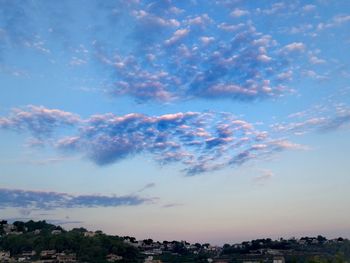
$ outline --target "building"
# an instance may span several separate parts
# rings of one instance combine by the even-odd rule
[[[160,260],[155,260],[154,261],[153,256],[149,256],[145,259],[144,263],[162,263],[162,261]]]
[[[53,235],[57,235],[62,233],[62,231],[60,230],[55,230],[51,231],[52,236]]]
[[[56,255],[57,261],[59,263],[72,263],[77,262],[76,258],[76,254],[75,253],[67,254],[63,253],[59,253]]]
[[[10,258],[10,252],[6,251],[0,251],[0,262],[9,262]]]
[[[273,259],[273,263],[285,263],[285,261],[284,257],[280,256],[281,257],[274,257]]]
[[[36,255],[36,252],[34,251],[25,251],[23,252],[22,252],[18,258],[19,263],[20,262],[24,262],[32,259],[32,257]]]
[[[16,230],[16,227],[12,224],[5,224],[3,225],[3,229],[6,235],[7,234],[8,234]]]
[[[84,237],[93,237],[97,234],[96,233],[91,231],[86,231],[88,232],[84,232]]]
[[[44,250],[42,251],[41,251],[40,255],[41,259],[56,259],[56,251],[54,250]]]
[[[106,256],[106,260],[109,262],[116,262],[122,260],[124,259],[122,258],[124,257],[113,254],[109,254]]]

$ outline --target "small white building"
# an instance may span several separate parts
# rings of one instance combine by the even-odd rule
[[[10,259],[10,252],[6,251],[0,251],[0,262],[6,261]]]
[[[285,261],[284,257],[274,257],[273,259],[273,263],[285,263]]]
[[[51,234],[54,235],[58,235],[62,233],[62,231],[60,230],[55,230],[51,231]]]
[[[16,227],[12,224],[4,224],[3,227],[5,233],[7,234],[11,233],[11,232],[16,230]]]
[[[123,258],[123,257],[118,255],[112,254],[108,254],[106,258],[107,261],[110,262],[116,262],[124,259]]]
[[[86,231],[88,232],[84,232],[84,237],[93,237],[97,234],[96,233],[91,231]]]

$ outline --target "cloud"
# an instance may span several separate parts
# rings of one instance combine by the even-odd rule
[[[316,8],[316,6],[311,4],[309,4],[304,6],[303,5],[302,10],[305,12],[310,12],[315,10]]]
[[[15,189],[0,188],[0,208],[14,207],[28,209],[43,209],[47,210],[63,208],[80,208],[103,207],[133,206],[147,203],[151,203],[153,199],[140,197],[135,195],[117,196],[95,195],[73,195],[65,193],[38,191],[34,191]]]
[[[142,50],[146,50],[151,49],[154,44],[164,37],[171,29],[177,28],[182,24],[175,18],[169,18],[169,16],[164,14],[168,10],[167,5],[161,7],[155,8],[156,5],[152,5],[144,6],[140,5],[138,10],[133,10],[132,15],[135,20],[131,23],[135,26],[131,34],[133,38],[138,44],[137,49]]]
[[[301,52],[305,51],[306,48],[304,43],[298,42],[294,42],[289,44],[285,46],[284,45],[283,51],[288,52]]]
[[[271,180],[271,179],[274,175],[274,173],[270,170],[261,170],[262,174],[253,178],[253,181],[256,183],[261,183],[265,182],[269,180]]]
[[[257,31],[252,22],[236,24],[218,23],[205,14],[205,15],[185,17],[180,27],[169,27],[162,33],[157,35],[157,40],[149,44],[147,40],[139,38],[142,47],[148,47],[144,52],[130,52],[126,54],[122,52],[106,52],[100,62],[112,73],[108,91],[113,97],[128,96],[133,98],[140,102],[151,101],[163,102],[201,98],[210,99],[230,99],[236,101],[252,101],[282,96],[291,90],[287,85],[290,79],[278,77],[281,73],[292,70],[293,57],[299,52],[305,50],[305,45],[301,43],[291,43],[283,48],[272,36]],[[148,14],[138,12],[138,17],[148,16]],[[234,33],[224,35],[222,31]],[[142,29],[143,34],[149,31]]]
[[[322,64],[326,63],[326,61],[317,57],[318,56],[311,56],[309,59],[310,63],[313,64]]]
[[[264,9],[257,8],[257,12],[260,13],[267,15],[272,15],[281,14],[283,10],[288,10],[291,6],[283,2],[276,2],[278,3],[273,3],[270,8]]]
[[[213,22],[213,20],[207,15],[209,14],[204,14],[200,15],[188,18],[185,22],[186,25],[193,27],[198,26],[202,28],[203,29],[209,24]]]
[[[175,207],[184,206],[184,204],[180,203],[170,203],[163,205],[162,208],[171,208]]]
[[[283,72],[297,70],[293,57],[304,48],[293,43],[283,48],[279,42],[265,32],[259,32],[254,25],[254,20],[246,17],[256,9],[243,9],[234,1],[220,1],[213,3],[204,3],[203,11],[193,8],[196,4],[192,1],[180,2],[163,0],[150,2],[146,1],[117,1],[89,2],[83,7],[95,18],[90,20],[87,26],[78,4],[74,2],[32,4],[28,2],[22,6],[17,0],[7,6],[2,27],[5,36],[11,35],[11,41],[5,40],[3,44],[14,51],[18,50],[10,43],[21,42],[26,48],[55,56],[50,50],[56,51],[58,42],[67,54],[66,64],[76,67],[84,65],[85,69],[104,66],[103,79],[104,87],[100,92],[106,92],[113,97],[129,96],[139,102],[154,101],[161,102],[178,101],[192,99],[227,99],[246,102],[283,96],[292,90],[287,85],[290,79],[277,77]],[[293,4],[279,3],[272,3],[270,8],[257,12],[261,14],[272,14],[291,9]],[[345,15],[334,18],[338,24],[348,20]],[[81,39],[91,39],[93,43],[87,42],[81,43]],[[216,4],[230,6],[226,10]],[[75,31],[79,31],[82,37],[76,37]],[[311,5],[305,5],[304,9],[310,9]],[[231,17],[240,18],[239,23]]]
[[[304,24],[292,26],[289,30],[286,30],[287,33],[294,34],[301,34],[309,36],[311,36],[315,37],[316,36],[315,29],[314,31],[315,26],[314,25],[309,23],[306,23]]]
[[[350,22],[350,15],[349,15],[340,14],[335,16],[327,22],[322,22],[317,25],[317,30],[321,31],[323,30],[332,28],[342,26],[342,25],[347,23]]]
[[[169,46],[172,45],[176,44],[178,42],[182,39],[187,36],[190,31],[189,29],[180,29],[176,31],[175,31],[173,35],[169,40],[168,38],[165,42],[165,45]]]
[[[213,37],[202,36],[204,37],[200,37],[201,42],[205,45],[207,45],[215,41],[215,38]]]
[[[78,116],[74,114],[60,110],[54,109],[48,109],[42,106],[36,106],[30,105],[23,109],[15,108],[9,116],[5,118],[0,118],[0,128],[13,130],[20,131],[28,131],[37,137],[46,136],[51,134],[55,129],[62,127],[69,126],[73,126],[77,124],[80,120]]]
[[[350,122],[350,109],[346,105],[342,104],[335,104],[331,105],[329,104],[326,106],[322,106],[318,105],[310,108],[310,109],[292,114],[288,117],[295,119],[296,118],[299,120],[295,121],[277,123],[271,126],[275,131],[286,134],[291,133],[295,135],[303,135],[307,133],[314,132],[327,132],[336,130],[344,128],[349,126]]]
[[[244,27],[245,25],[244,23],[234,24],[230,24],[223,22],[225,23],[219,23],[221,24],[217,25],[218,28],[224,31],[231,32],[233,32],[240,29]]]
[[[237,18],[248,15],[249,13],[249,11],[237,8],[235,9],[229,14],[233,17]]]
[[[157,185],[154,183],[149,183],[147,184],[137,191],[138,192],[142,192],[148,189],[153,188]]]
[[[2,128],[12,128],[23,132],[28,131],[35,137],[41,137],[41,143],[47,144],[65,152],[79,153],[101,166],[111,164],[136,155],[150,155],[160,165],[175,163],[181,164],[186,175],[193,175],[226,167],[242,165],[248,161],[263,157],[285,149],[292,149],[291,144],[287,146],[287,141],[281,141],[271,138],[267,132],[257,130],[254,125],[229,113],[221,112],[182,112],[153,116],[135,113],[123,115],[105,114],[93,115],[85,120],[72,113],[38,107],[30,106],[26,112],[22,110],[17,114],[10,113],[10,117],[0,118],[3,122]],[[60,129],[67,126],[74,126],[62,134],[55,133],[55,129]],[[48,133],[52,136],[48,140],[46,136]]]
[[[327,73],[323,74],[323,75],[316,72],[312,70],[306,70],[301,72],[302,75],[313,79],[319,81],[324,81],[328,79],[329,79],[328,75]]]

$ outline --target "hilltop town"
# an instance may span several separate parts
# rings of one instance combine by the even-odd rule
[[[235,244],[226,244],[222,246],[214,246],[209,244],[191,243],[184,241],[155,241],[151,239],[137,240],[133,237],[127,236],[115,236],[105,234],[101,231],[89,231],[84,228],[77,228],[67,231],[61,227],[42,221],[32,221],[24,222],[18,221],[11,223],[3,219],[0,223],[0,262],[25,262],[48,263],[101,262],[141,262],[150,263],[173,262],[201,262],[216,263],[243,262],[248,263],[269,262],[273,263],[296,262],[350,262],[350,240],[339,238],[329,240],[322,236],[273,240],[269,238],[253,240]]]

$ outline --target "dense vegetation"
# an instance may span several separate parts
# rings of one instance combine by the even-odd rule
[[[72,252],[76,254],[78,260],[84,262],[106,262],[106,256],[111,253],[119,255],[123,257],[123,261],[119,262],[143,262],[139,250],[123,242],[123,238],[116,236],[110,236],[98,231],[98,234],[92,237],[85,237],[83,233],[87,230],[83,228],[75,228],[70,231],[66,231],[61,228],[43,221],[33,222],[35,221],[29,221],[25,223],[21,222],[14,222],[14,225],[17,226],[17,231],[23,232],[23,234],[17,235],[10,234],[8,235],[3,235],[0,239],[0,250],[10,251],[11,255],[17,255],[25,251],[35,251],[38,256],[42,250],[55,250],[58,252]],[[61,230],[62,232],[56,235],[51,233],[54,230]],[[40,230],[40,233],[36,234],[34,230]],[[4,233],[3,227],[0,232]]]
[[[226,256],[234,261],[235,258],[238,258],[242,255],[248,255],[255,251],[266,251],[270,249],[277,250],[282,254],[287,262],[323,262],[350,262],[350,241],[340,238],[333,240],[328,240],[322,236],[316,237],[303,237],[299,240],[293,239],[286,240],[282,239],[279,240],[263,239],[252,240],[251,242],[243,242],[241,246],[237,246],[226,244],[223,246],[223,250],[221,254]]]
[[[241,262],[245,261],[272,262],[275,256],[282,256],[286,262],[317,263],[333,263],[350,262],[350,241],[342,238],[328,240],[324,237],[304,237],[300,239],[276,240],[268,239],[259,239],[232,245],[226,244],[222,247],[213,247],[208,244],[190,243],[183,241],[171,241],[155,242],[151,239],[146,239],[139,242],[133,237],[126,236],[122,237],[103,234],[102,231],[89,232],[83,228],[77,228],[67,231],[58,226],[42,221],[35,222],[31,220],[27,222],[16,222],[9,224],[5,221],[0,221],[0,251],[8,251],[13,258],[26,251],[36,251],[32,259],[39,259],[41,251],[48,250],[54,250],[58,253],[63,252],[67,254],[74,253],[78,262],[107,262],[107,255],[113,254],[123,258],[117,262],[143,262],[147,255],[154,255],[154,259],[158,259],[164,262],[180,263],[205,262],[210,258],[224,262]],[[160,253],[151,254],[156,250],[160,251]]]

